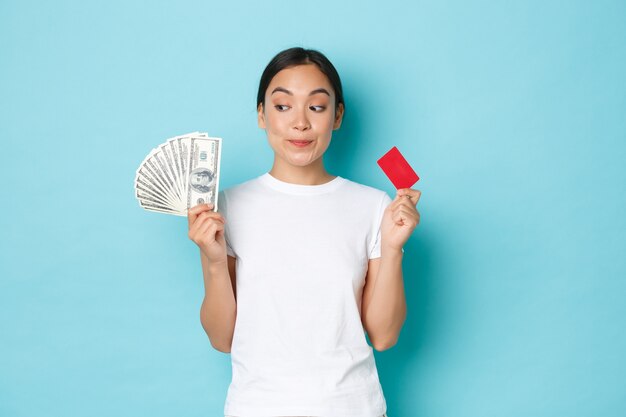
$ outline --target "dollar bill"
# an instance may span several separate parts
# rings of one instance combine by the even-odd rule
[[[204,132],[191,132],[186,134],[173,137],[168,139],[162,144],[151,150],[142,162],[136,171],[134,184],[135,196],[142,208],[152,211],[182,216],[186,216],[189,208],[202,203],[213,203],[217,211],[217,199],[219,187],[219,173],[222,138],[210,137]]]
[[[153,150],[139,168],[137,172],[136,183],[136,187],[140,178],[151,185],[162,193],[165,198],[173,204],[178,200],[173,193],[164,175],[158,165],[157,161],[153,159],[156,150]]]
[[[187,194],[187,209],[199,204],[208,203],[214,204],[214,211],[217,211],[217,204],[219,181],[220,157],[222,138],[210,137],[192,137],[190,143],[189,150],[189,154]]]

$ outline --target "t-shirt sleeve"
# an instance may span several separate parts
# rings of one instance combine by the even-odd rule
[[[227,194],[223,191],[218,192],[218,212],[222,214],[222,215],[226,220],[224,231],[224,238],[225,236],[227,255],[233,257],[237,257],[231,245],[229,237],[228,213],[227,204]]]
[[[381,255],[381,234],[380,227],[384,212],[387,207],[392,201],[388,194],[383,192],[383,194],[373,220],[373,229],[374,233],[372,233],[373,236],[370,242],[368,247],[369,259],[379,258]]]

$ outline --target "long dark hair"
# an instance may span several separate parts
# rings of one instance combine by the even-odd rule
[[[293,47],[280,52],[269,62],[261,76],[257,97],[257,108],[261,103],[265,109],[265,93],[271,81],[276,74],[284,69],[299,65],[308,64],[313,64],[317,66],[321,72],[325,74],[329,81],[335,93],[335,106],[336,110],[340,103],[345,107],[341,82],[338,72],[328,58],[319,51],[311,49],[305,49],[301,47]]]

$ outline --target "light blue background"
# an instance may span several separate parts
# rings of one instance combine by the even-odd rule
[[[406,246],[405,277],[409,316],[396,347],[375,354],[390,417],[483,417],[626,416],[626,256],[626,76],[626,3],[622,1],[567,1],[299,2],[277,0],[250,3],[117,1],[87,2],[4,1],[0,3],[0,130],[1,146],[0,417],[50,416],[220,416],[230,378],[230,357],[212,349],[198,319],[203,288],[197,247],[186,237],[186,219],[142,211],[133,196],[134,171],[151,148],[172,136],[199,129],[224,138],[221,186],[230,186],[268,171],[273,156],[256,122],[255,101],[258,78],[271,56],[294,44],[320,49],[336,64],[345,85],[347,116],[326,157],[331,172],[393,193],[392,186],[376,165],[376,159],[396,144],[421,175],[420,225]]]

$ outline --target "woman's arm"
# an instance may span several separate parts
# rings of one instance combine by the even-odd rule
[[[235,270],[236,258],[227,255],[227,263],[210,263],[207,257],[201,252],[201,259],[205,290],[205,296],[201,306],[200,315],[201,323],[210,340],[212,346],[220,352],[230,353],[236,317],[236,274]]]
[[[388,349],[396,344],[407,315],[407,307],[404,288],[402,268],[402,251],[390,250],[384,250],[380,258],[369,260],[367,275],[362,297],[361,316],[363,325],[375,349],[379,351]]]
[[[404,288],[402,267],[403,247],[415,228],[419,224],[420,218],[416,205],[421,195],[421,191],[410,189],[399,189],[395,200],[386,207],[381,223],[381,258],[370,259],[363,294],[361,316],[363,325],[375,349],[381,351],[396,345],[402,327],[406,319],[407,307]]]
[[[227,255],[224,228],[226,220],[221,214],[213,211],[213,204],[202,204],[189,209],[188,214],[189,231],[188,235],[200,248],[205,294],[200,311],[200,317],[201,323],[210,340],[213,347],[218,350],[226,353],[230,352],[234,330],[236,315],[235,258]]]

